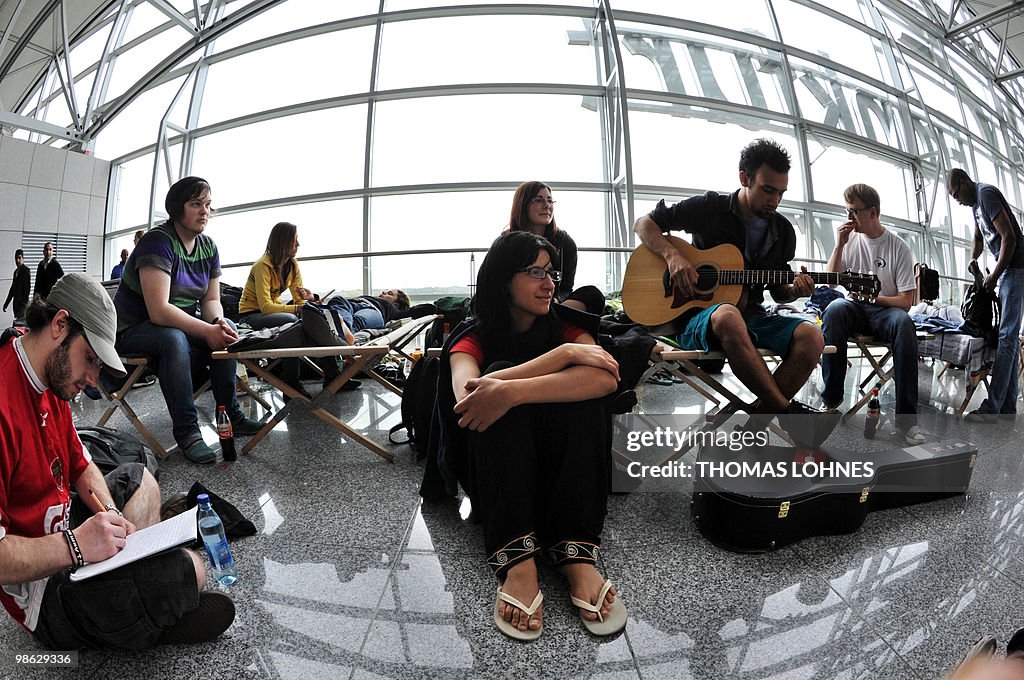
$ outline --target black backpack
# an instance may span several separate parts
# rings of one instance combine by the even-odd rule
[[[938,299],[940,291],[939,275],[937,270],[933,269],[922,263],[916,265],[917,271],[918,293],[919,300],[931,302]]]
[[[243,293],[243,289],[239,287],[230,285],[224,283],[220,283],[220,290],[222,307],[225,317],[237,323],[240,319],[239,305]]]
[[[470,303],[470,298],[463,296],[448,296],[437,299],[434,303],[437,313],[443,316],[432,323],[425,336],[426,348],[441,347],[450,332],[469,315]]]
[[[390,428],[388,436],[390,442],[396,444],[408,444],[418,452],[418,458],[425,456],[430,435],[434,411],[437,400],[437,384],[440,365],[440,357],[424,357],[414,364],[404,384],[401,405],[402,422]],[[405,441],[396,440],[394,435],[404,428],[408,437]]]
[[[144,464],[154,477],[159,479],[158,461],[150,448],[133,435],[102,426],[77,427],[76,429],[84,447],[104,475],[110,472],[122,464],[136,462]]]
[[[970,270],[974,276],[975,280],[967,290],[961,309],[964,320],[959,330],[972,336],[984,338],[989,346],[994,347],[998,346],[998,329],[1000,321],[1000,307],[998,298],[995,293],[984,288],[980,270],[976,266]]]

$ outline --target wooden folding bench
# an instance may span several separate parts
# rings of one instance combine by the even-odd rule
[[[128,395],[137,385],[137,381],[142,377],[149,365],[149,358],[144,356],[120,356],[120,360],[129,372],[120,388],[110,393],[100,380],[98,388],[102,395],[110,404],[95,425],[104,427],[119,407],[131,424],[158,456],[162,459],[168,458],[168,452],[142,422],[127,400]],[[239,382],[238,386],[247,394],[253,398],[269,411],[273,407],[245,382]],[[193,402],[211,386],[208,378],[193,394]]]
[[[885,368],[892,356],[892,350],[889,345],[876,339],[874,336],[858,334],[851,337],[847,344],[853,346],[859,353],[850,358],[865,358],[869,363],[872,369],[860,383],[859,388],[862,394],[860,398],[842,417],[842,423],[846,422],[862,409],[868,402],[872,395],[871,383],[885,385],[894,378],[894,368]],[[916,334],[918,343],[934,339],[934,335],[919,330]],[[876,358],[874,350],[884,350],[880,358]]]
[[[284,349],[244,350],[236,352],[221,351],[212,353],[213,359],[235,359],[260,378],[291,398],[276,413],[269,409],[273,414],[258,433],[251,437],[241,450],[246,455],[288,415],[297,403],[309,403],[314,415],[390,463],[394,455],[359,432],[324,407],[326,401],[362,369],[372,378],[401,397],[402,390],[369,369],[377,361],[398,348],[403,348],[437,317],[431,316],[405,320],[398,328],[363,345],[288,348]],[[287,358],[313,358],[333,357],[346,359],[344,369],[311,399],[305,397],[270,371],[279,360]],[[268,365],[261,365],[261,360],[268,360]]]

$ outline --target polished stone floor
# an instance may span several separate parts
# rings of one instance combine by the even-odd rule
[[[1024,475],[1021,422],[969,426],[953,417],[950,405],[963,392],[963,373],[951,372],[936,380],[939,367],[920,363],[921,422],[931,441],[964,440],[977,444],[978,455],[969,495],[869,514],[861,529],[851,534],[810,538],[767,554],[739,554],[714,547],[696,528],[690,512],[691,483],[684,480],[609,498],[601,567],[616,583],[631,616],[625,633],[606,640],[588,635],[571,606],[564,582],[548,568],[541,571],[546,630],[539,641],[523,645],[501,636],[491,622],[495,583],[485,565],[480,527],[468,520],[468,500],[423,505],[417,493],[423,469],[406,446],[393,446],[393,465],[351,442],[300,407],[249,455],[228,466],[195,467],[175,452],[160,467],[165,496],[198,480],[233,503],[256,524],[258,535],[232,542],[241,580],[230,588],[239,616],[226,635],[214,643],[137,652],[84,651],[77,670],[31,672],[6,666],[1,677],[172,678],[456,678],[531,677],[756,679],[853,678],[932,679],[942,677],[981,633],[992,632],[1003,641],[1024,622]],[[336,396],[330,406],[373,439],[386,444],[387,428],[399,421],[399,398],[366,380],[361,390]],[[701,414],[706,402],[686,385],[644,385],[639,410],[649,414]],[[165,444],[171,444],[169,419],[157,387],[146,387],[131,396],[137,410]],[[904,446],[883,429],[874,443],[863,439],[859,417],[834,432],[827,444],[863,451]],[[33,640],[9,621],[0,627],[0,649],[35,650]],[[75,408],[81,422],[93,423],[101,405],[87,402]],[[202,418],[213,420],[212,396],[200,399]],[[817,388],[810,383],[801,396],[816,405]],[[852,402],[859,366],[848,377]],[[119,414],[111,423],[120,428],[131,427]],[[882,400],[891,409],[890,389]]]

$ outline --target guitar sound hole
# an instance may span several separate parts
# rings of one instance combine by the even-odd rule
[[[698,274],[698,280],[694,290],[701,292],[707,292],[717,287],[719,279],[719,270],[713,266],[707,265],[696,267]]]

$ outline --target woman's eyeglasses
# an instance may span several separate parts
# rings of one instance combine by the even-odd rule
[[[550,277],[553,283],[558,283],[561,278],[561,272],[557,270],[551,270],[536,266],[530,267],[516,270],[516,273],[526,273],[531,277],[535,279],[542,280],[546,277]]]
[[[543,196],[536,196],[529,201],[532,203],[538,205],[545,205],[553,206],[556,202],[554,199],[542,197]]]

